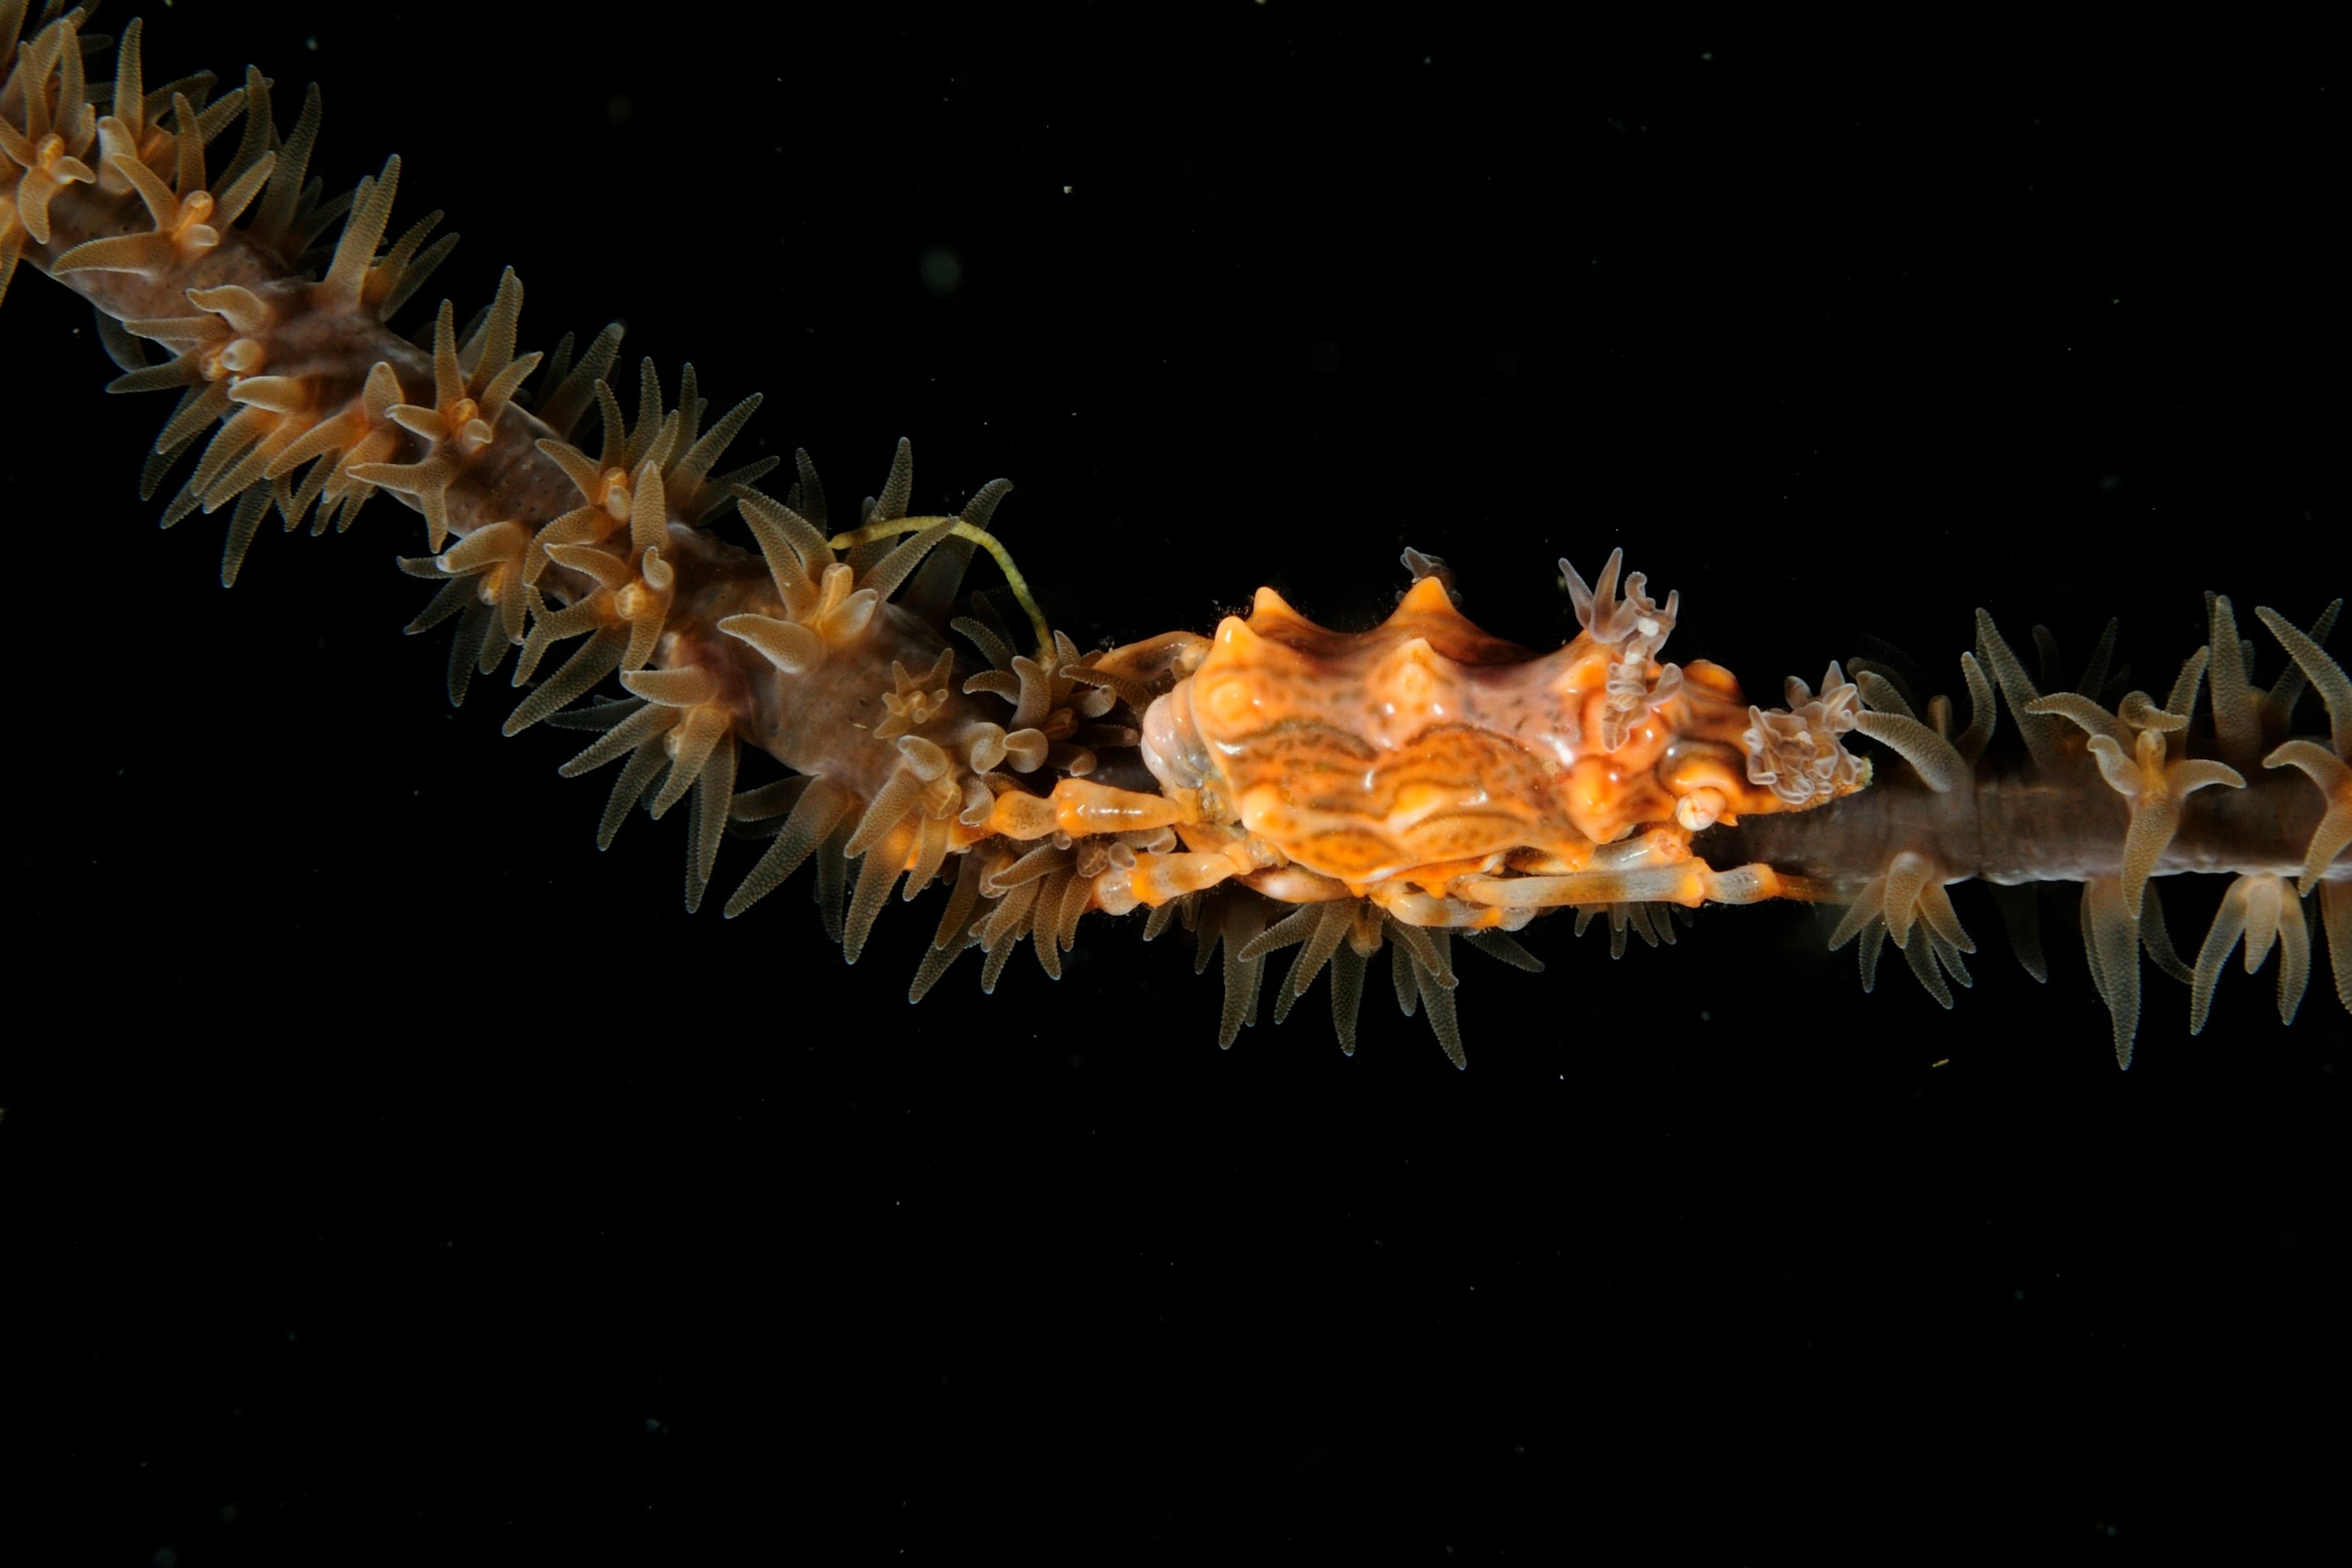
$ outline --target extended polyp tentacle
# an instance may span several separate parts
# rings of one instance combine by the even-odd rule
[[[2273,741],[2284,737],[2292,727],[2293,712],[2307,683],[2305,668],[2289,645],[2290,663],[2262,700],[2263,734]],[[2339,599],[2331,601],[2319,614],[2307,632],[2299,634],[2300,641],[2321,653],[2345,601]],[[2269,626],[2277,613],[2259,606],[2255,613]],[[2292,625],[2277,616],[2281,624]]]
[[[434,333],[435,394],[432,403],[396,403],[386,412],[394,423],[426,443],[425,455],[407,464],[372,463],[352,466],[353,477],[401,494],[426,517],[430,545],[437,552],[453,528],[446,497],[474,458],[493,444],[497,423],[523,381],[534,371],[543,356],[536,352],[514,360],[510,350],[523,290],[511,267],[506,270],[486,329],[489,349],[470,370],[461,363],[451,302],[442,301]]]
[[[2329,717],[2332,747],[2338,758],[2352,760],[2352,679],[2317,641],[2332,622],[2336,606],[2333,603],[2307,635],[2268,607],[2257,607],[2257,615],[2278,639],[2302,673],[2321,694]]]
[[[2095,987],[2110,1010],[2116,1059],[2120,1068],[2129,1067],[2139,1013],[2139,936],[2133,905],[2125,903],[2121,877],[2095,877],[2085,883],[2081,910],[2084,946]]]
[[[474,674],[493,673],[510,647],[520,643],[528,617],[541,607],[536,591],[522,580],[520,561],[529,538],[522,527],[509,521],[481,529],[440,556],[399,559],[399,566],[408,574],[443,584],[434,599],[403,631],[414,636],[463,612],[463,619],[452,646],[447,687],[452,706],[461,706]]]
[[[2336,996],[2347,1011],[2352,1011],[2352,879],[2324,882],[2318,891]]]
[[[975,926],[985,907],[982,886],[999,862],[986,851],[976,849],[963,855],[931,945],[919,964],[908,993],[909,1003],[919,1002],[966,948],[980,941]]]
[[[2142,948],[2164,973],[2183,984],[2192,984],[2193,971],[2179,956],[2171,939],[2158,893],[2159,882],[2152,878],[2144,887],[2137,913],[2137,926]]]
[[[1881,657],[1858,657],[1847,662],[1863,705],[1854,727],[1896,750],[1931,788],[1945,793],[1974,769],[1995,729],[1998,710],[1990,683],[1974,653],[1964,652],[1958,660],[1970,705],[1969,726],[1956,734],[1950,728],[1951,699],[1938,694],[1927,699],[1927,720],[1917,730],[1884,722],[1888,716],[1917,723],[1916,667],[1893,645],[1865,636],[1861,643]]]
[[[2329,866],[2352,841],[2352,767],[2310,740],[2293,740],[2279,746],[2263,759],[2265,768],[2296,767],[2311,778],[2327,800],[2325,812],[2306,848],[2298,892],[2306,896],[2326,873]]]
[[[1975,656],[1988,668],[2002,696],[2008,701],[2015,724],[2037,768],[2049,775],[2063,768],[2063,728],[2054,718],[2034,712],[2031,706],[2042,695],[1986,611],[1977,611],[1978,646]]]
[[[9,191],[0,192],[0,298],[5,298],[7,281],[26,245],[47,246],[53,237],[49,209],[58,194],[74,185],[92,183],[98,176],[85,160],[97,138],[94,108],[83,100],[80,45],[75,32],[82,16],[78,12],[44,27],[23,50],[8,80],[22,83],[26,122],[21,130],[0,116],[0,153],[21,170]],[[52,123],[47,82],[53,75],[61,76],[56,123]],[[6,33],[13,47],[17,18],[11,18]]]
[[[1437,961],[1432,964],[1419,949],[1400,942],[1392,950],[1392,971],[1401,1007],[1410,1017],[1415,1009],[1408,992],[1426,1013],[1431,1029],[1456,1070],[1467,1070],[1466,1055],[1460,1031],[1449,953],[1450,934],[1442,928],[1423,934],[1434,948]]]
[[[1267,904],[1255,894],[1233,892],[1211,896],[1199,909],[1193,928],[1196,939],[1195,973],[1202,972],[1222,946],[1223,954],[1224,996],[1218,1033],[1219,1049],[1230,1049],[1243,1028],[1253,1026],[1263,974],[1263,958],[1243,956],[1249,944],[1265,925]]]
[[[1950,741],[1909,714],[1874,707],[1857,710],[1853,716],[1855,729],[1897,752],[1931,789],[1947,793],[1964,779],[1970,763]],[[1891,689],[1883,695],[1894,697]]]
[[[390,409],[403,400],[400,381],[389,362],[379,361],[369,368],[357,402],[315,425],[277,455],[265,471],[290,532],[316,502],[319,507],[311,532],[321,535],[331,522],[339,533],[347,530],[375,487],[353,472],[390,456],[399,447],[404,434],[390,419]],[[307,462],[312,466],[298,486],[292,482],[292,473]],[[167,450],[159,443],[159,455]]]
[[[2184,729],[2188,716],[2155,708],[2144,693],[2133,692],[2114,715],[2077,694],[2061,694],[2028,702],[2027,714],[2059,716],[2074,721],[2089,734],[2088,747],[2107,784],[2131,804],[2124,851],[2120,900],[2126,910],[2137,910],[2144,887],[2179,828],[2181,801],[2198,789],[2219,784],[2242,789],[2246,780],[2232,768],[2210,758],[2173,758],[2166,737]]]
[[[2262,699],[2250,684],[2247,664],[2229,598],[2208,592],[2210,662],[2206,674],[2216,739],[2225,762],[2242,770],[2253,767],[2262,751]]]
[[[1638,936],[1650,948],[1675,945],[1674,923],[1666,911],[1682,906],[1633,903],[1577,905],[1572,933],[1580,937],[1593,919],[1605,916],[1611,959],[1622,959],[1628,946],[1627,933]]]
[[[1930,857],[1915,851],[1901,851],[1890,860],[1885,872],[1864,883],[1832,931],[1828,946],[1833,952],[1859,937],[1864,941],[1858,956],[1864,991],[1873,989],[1881,941],[1891,936],[1923,988],[1946,1009],[1955,1005],[1945,975],[1966,988],[1974,984],[1961,956],[1977,949],[1944,890],[1945,873]]]
[[[2291,1022],[2309,977],[2308,937],[2299,900],[2290,892],[2283,876],[2263,874],[2239,876],[2227,890],[2198,956],[2193,975],[2190,1034],[2201,1034],[2221,970],[2243,935],[2245,972],[2259,971],[2275,938],[2282,953],[2276,1000],[2282,1023]]]
[[[794,873],[856,805],[854,796],[822,777],[812,779],[799,796],[762,858],[748,872],[725,906],[726,918],[735,918]]]
[[[2020,966],[2038,983],[2048,983],[2048,964],[2041,941],[2039,900],[2036,888],[1993,884],[1989,887]]]
[[[2255,612],[2289,653],[2296,672],[2320,692],[2330,720],[2332,752],[2309,740],[2288,740],[2262,758],[2265,768],[2294,766],[2307,774],[2326,800],[2326,810],[2306,848],[2298,889],[2305,896],[2328,877],[2328,869],[2352,841],[2352,679],[2320,643],[2341,604],[2331,603],[2306,634],[2267,606]],[[2352,981],[2347,981],[2345,959],[2352,934],[2339,936],[2340,929],[2352,926],[2352,910],[2341,920],[2335,912],[2345,905],[2344,895],[2333,893],[2323,906],[2329,921],[2330,952],[2336,962],[2339,992],[2352,1009]],[[2282,724],[2291,719],[2294,694],[2290,689],[2278,715]],[[2352,879],[2326,881],[2330,890]],[[2284,676],[2273,695],[2289,687]]]
[[[1354,902],[1345,900],[1297,906],[1292,914],[1270,926],[1249,944],[1243,956],[1256,958],[1286,946],[1297,946],[1299,949],[1276,992],[1275,1021],[1284,1022],[1291,1008],[1338,950],[1355,923]]]

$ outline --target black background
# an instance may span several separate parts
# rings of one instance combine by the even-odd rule
[[[1968,891],[1978,986],[1946,1014],[1892,960],[1871,998],[1806,909],[1714,910],[1657,953],[1535,926],[1540,978],[1465,957],[1465,1074],[1374,987],[1355,1059],[1332,1050],[1322,993],[1216,1051],[1217,980],[1097,916],[1057,985],[1023,955],[986,998],[969,957],[916,1009],[903,997],[936,906],[894,907],[854,970],[823,940],[802,879],[737,923],[682,913],[677,818],[592,846],[605,786],[555,779],[572,737],[499,737],[499,688],[446,710],[440,639],[399,637],[424,590],[390,568],[422,529],[382,499],[342,538],[262,538],[233,592],[216,585],[219,516],[156,535],[133,478],[165,399],[112,399],[86,312],[26,270],[0,316],[0,507],[12,536],[14,1011],[0,1076],[5,1359],[15,1562],[692,1559],[1009,1550],[1094,1561],[1360,1550],[1399,1558],[1917,1556],[1976,1541],[2101,1558],[2288,1537],[2333,1519],[2339,1476],[2300,1428],[2341,1409],[2345,1021],[2323,961],[2294,1029],[2234,967],[2204,1036],[2152,967],[2137,1062],[2117,1073],[2062,888],[2050,897],[2053,981],[2032,985]],[[149,12],[149,81],[205,66],[326,88],[321,171],[341,184],[403,152],[402,218],[442,205],[467,241],[431,287],[469,311],[517,265],[529,347],[620,315],[668,381],[689,355],[719,403],[763,389],[757,441],[813,451],[839,497],[877,488],[898,434],[916,441],[919,507],[946,509],[1000,472],[1019,486],[998,519],[1053,617],[1083,643],[1211,625],[1265,582],[1328,624],[1367,625],[1394,600],[1404,543],[1445,556],[1482,625],[1548,647],[1571,627],[1551,562],[1628,551],[1685,609],[1668,656],[1717,658],[1763,695],[1881,632],[1948,674],[1981,603],[2018,639],[2042,620],[2079,659],[2111,612],[2150,687],[2203,640],[2201,589],[2308,619],[2344,588],[2338,287],[2321,237],[2343,136],[2310,36],[2283,26],[1744,5],[1532,13],[1232,5],[948,12],[838,5],[751,24],[682,9],[192,5]],[[2193,946],[2220,883],[2168,888],[2175,935]]]

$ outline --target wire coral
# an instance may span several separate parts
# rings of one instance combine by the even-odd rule
[[[918,999],[973,946],[987,990],[1024,941],[1055,976],[1089,915],[1141,915],[1147,938],[1181,921],[1225,968],[1224,1044],[1255,1016],[1266,956],[1298,948],[1274,1003],[1279,1019],[1327,970],[1339,1039],[1351,1050],[1366,964],[1388,947],[1398,1001],[1463,1062],[1451,935],[1521,967],[1533,962],[1508,935],[1556,907],[1671,941],[1664,909],[1786,898],[1846,905],[1830,945],[1859,942],[1865,987],[1888,937],[1945,1006],[1974,947],[1946,887],[2079,881],[2089,963],[2126,1063],[2140,1015],[2138,951],[2195,986],[2195,1019],[2241,933],[2250,964],[2281,946],[2283,1011],[2301,995],[2302,897],[2318,896],[2344,995],[2351,686],[2325,647],[2333,609],[2305,631],[2260,611],[2290,663],[2266,692],[2254,689],[2228,600],[2213,600],[2210,639],[2166,697],[2109,693],[2107,645],[2072,693],[2033,679],[1986,616],[1962,667],[1968,725],[1886,659],[1859,658],[1759,706],[1721,664],[1662,658],[1684,610],[1612,553],[1592,581],[1559,563],[1580,634],[1548,654],[1496,637],[1465,618],[1442,563],[1408,549],[1412,584],[1385,622],[1360,632],[1318,625],[1271,588],[1213,628],[1088,649],[1050,622],[996,530],[1003,480],[948,515],[916,512],[911,449],[902,441],[877,494],[838,520],[805,453],[780,495],[759,487],[779,458],[719,469],[761,403],[746,396],[715,417],[691,365],[670,392],[648,360],[627,411],[614,385],[621,329],[526,352],[515,272],[468,322],[445,299],[412,336],[390,326],[450,252],[434,214],[394,234],[398,158],[339,198],[309,173],[321,120],[315,91],[283,132],[258,70],[218,99],[205,76],[148,90],[139,23],[114,44],[110,86],[81,13],[50,5],[26,36],[24,0],[0,0],[0,290],[19,263],[50,275],[95,306],[121,391],[179,390],[141,483],[149,496],[192,459],[163,520],[228,512],[220,580],[233,584],[265,519],[343,529],[379,490],[422,517],[426,551],[400,564],[436,591],[408,630],[453,629],[446,689],[455,703],[514,658],[509,736],[545,723],[593,736],[562,772],[619,768],[597,835],[606,844],[633,810],[688,810],[686,906],[698,909],[734,836],[767,841],[724,902],[733,918],[812,863],[829,926],[855,963],[887,902],[946,883],[946,906],[911,987]],[[2192,972],[2173,956],[2157,883],[2182,872],[2237,876]],[[2305,684],[2329,708],[2328,743],[2292,733]],[[1004,587],[962,603],[965,571],[985,551]],[[1998,692],[2027,755],[1993,755]]]

